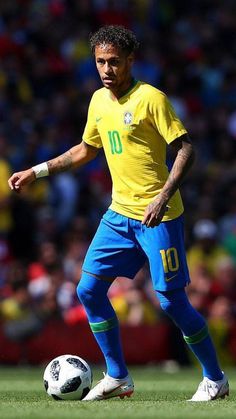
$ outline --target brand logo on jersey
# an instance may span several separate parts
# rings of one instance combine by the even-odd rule
[[[133,119],[133,114],[131,112],[127,111],[124,113],[124,121],[125,125],[130,125],[132,123]]]

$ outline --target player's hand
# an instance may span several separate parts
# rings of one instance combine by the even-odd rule
[[[20,192],[23,186],[29,185],[31,183],[36,179],[35,174],[32,168],[31,168],[24,171],[14,173],[9,179],[8,182],[8,184],[11,190],[13,190],[17,192]]]
[[[143,221],[142,219],[142,224],[152,228],[159,225],[162,220],[163,217],[168,209],[166,200],[160,196],[158,196],[158,198],[148,205],[145,211]]]

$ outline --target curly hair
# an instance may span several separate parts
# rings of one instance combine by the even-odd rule
[[[118,25],[107,25],[102,27],[96,32],[90,35],[90,44],[93,55],[94,54],[96,46],[103,44],[110,44],[118,47],[122,50],[128,53],[128,55],[136,50],[139,46],[139,44],[134,33],[122,26]]]

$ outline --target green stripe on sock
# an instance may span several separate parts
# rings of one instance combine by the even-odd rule
[[[89,323],[92,331],[94,333],[100,332],[104,332],[109,330],[117,326],[118,324],[117,318],[115,317],[101,322],[93,323]]]
[[[207,326],[203,326],[205,327],[198,332],[193,335],[189,336],[183,336],[187,344],[196,344],[200,342],[208,336],[208,330]]]

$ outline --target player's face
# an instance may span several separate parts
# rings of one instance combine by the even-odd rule
[[[119,48],[113,45],[109,44],[102,44],[95,47],[95,57],[97,69],[99,73],[101,79],[104,86],[112,91],[115,95],[119,97],[125,91],[130,87],[131,82],[132,78],[131,73],[131,69],[133,62],[133,54],[128,55],[123,51]]]

